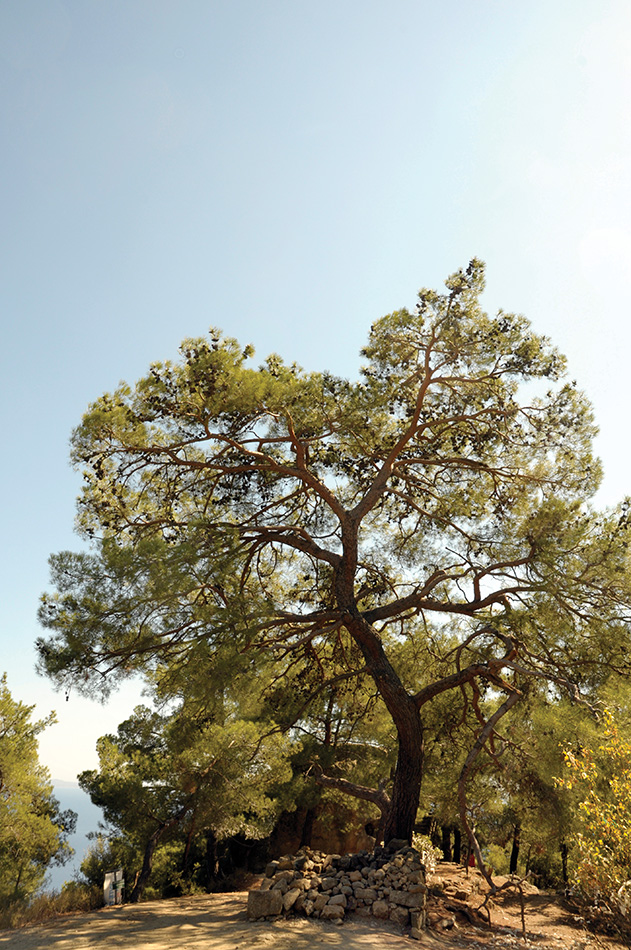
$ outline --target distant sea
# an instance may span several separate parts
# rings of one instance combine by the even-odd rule
[[[71,860],[65,865],[52,867],[48,870],[45,886],[46,890],[60,890],[65,882],[73,879],[75,872],[79,871],[80,865],[91,843],[87,836],[88,832],[97,832],[99,823],[104,823],[104,817],[101,809],[92,804],[89,795],[80,788],[76,783],[64,782],[53,779],[54,794],[60,804],[61,810],[71,809],[78,814],[76,833],[70,837],[69,842],[75,852]]]

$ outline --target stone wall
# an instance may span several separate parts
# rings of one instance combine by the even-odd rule
[[[293,855],[269,863],[259,890],[251,890],[248,897],[248,916],[253,919],[272,918],[284,914],[299,913],[311,917],[340,921],[349,913],[391,921],[405,928],[410,925],[410,936],[419,937],[425,926],[426,898],[425,869],[418,851],[400,841],[390,843],[389,847],[343,855],[328,855],[306,848]]]

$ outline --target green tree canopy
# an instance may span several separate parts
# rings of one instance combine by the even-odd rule
[[[16,902],[27,900],[43,883],[47,868],[52,863],[63,864],[73,853],[67,842],[67,836],[73,832],[76,822],[76,814],[71,811],[61,812],[53,790],[47,770],[40,765],[38,759],[38,734],[55,720],[53,716],[33,722],[31,718],[34,708],[13,699],[7,686],[5,674],[0,679],[0,910],[5,910]]]
[[[229,714],[223,721],[192,717],[182,704],[168,714],[138,706],[132,716],[118,727],[117,735],[107,735],[98,739],[99,769],[80,773],[80,785],[103,810],[106,818],[142,857],[131,899],[138,901],[150,876],[155,851],[158,845],[188,827],[190,842],[195,834],[210,834],[218,841],[240,832],[247,837],[263,837],[270,832],[279,809],[280,795],[269,796],[292,778],[288,757],[290,745],[283,735]]]
[[[279,676],[297,667],[323,671],[317,694],[342,676],[370,676],[395,724],[398,751],[386,837],[411,837],[423,769],[424,709],[447,690],[490,692],[501,710],[518,698],[524,678],[536,677],[571,692],[596,690],[604,667],[628,669],[630,591],[627,558],[628,508],[598,514],[589,506],[601,472],[592,454],[593,418],[584,396],[564,378],[565,360],[522,316],[503,312],[491,317],[480,308],[485,268],[474,261],[446,281],[446,293],[421,290],[415,310],[397,310],[372,324],[359,382],[302,370],[273,355],[259,368],[250,365],[252,350],[213,330],[209,338],[184,341],[179,362],[156,363],[134,387],[124,384],[92,405],[72,437],[72,454],[86,481],[79,503],[78,530],[94,544],[91,554],[62,553],[51,558],[55,593],[44,597],[40,617],[51,634],[38,643],[42,668],[61,683],[83,684],[87,690],[133,671],[181,661],[203,641],[219,654],[228,643],[256,663],[256,654],[277,660]],[[434,679],[409,664],[403,642],[420,658],[430,652],[436,659]]]

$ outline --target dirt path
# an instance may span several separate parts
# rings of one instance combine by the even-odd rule
[[[249,921],[246,916],[247,893],[236,893],[225,895],[208,895],[103,909],[87,914],[59,918],[41,925],[31,926],[19,931],[0,931],[0,947],[15,950],[91,950],[96,947],[111,950],[235,950],[310,950],[314,948],[337,948],[345,950],[369,950],[378,946],[390,950],[410,950],[412,941],[394,933],[384,932],[383,926],[367,921],[357,924],[337,926],[331,923],[300,918],[274,921]]]
[[[427,930],[420,941],[414,941],[393,930],[387,930],[382,922],[368,919],[347,920],[340,926],[330,922],[301,918],[279,919],[275,921],[249,921],[246,916],[247,893],[234,893],[183,898],[103,909],[87,914],[67,916],[17,931],[0,931],[0,950],[132,950],[376,950],[482,950],[517,950],[526,947],[530,950],[628,950],[628,943],[587,935],[580,920],[561,907],[551,896],[533,895],[527,897],[527,942],[522,941],[519,902],[508,896],[494,906],[492,930],[472,926],[464,915],[454,910],[455,925],[443,932]]]

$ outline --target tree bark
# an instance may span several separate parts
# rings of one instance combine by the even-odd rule
[[[391,806],[384,829],[384,841],[386,845],[393,839],[402,839],[411,843],[419,803],[423,766],[423,730],[419,712],[412,703],[406,704],[402,703],[389,708],[397,730],[398,742],[398,754],[391,798]]]
[[[568,875],[568,847],[566,842],[562,842],[560,845],[560,850],[562,866],[562,878],[564,886],[567,888],[569,882]]]
[[[316,808],[308,808],[305,815],[302,827],[300,842],[299,847],[301,848],[306,846],[309,847],[311,843],[313,828],[316,812]]]
[[[443,825],[441,829],[442,835],[442,842],[441,846],[443,854],[443,859],[448,862],[452,862],[451,835],[451,829],[449,826]]]
[[[338,604],[344,612],[344,623],[363,655],[367,669],[374,681],[391,716],[397,732],[398,754],[391,797],[391,805],[384,827],[384,844],[396,838],[411,842],[418,808],[423,768],[424,748],[424,734],[419,708],[413,697],[409,694],[386,656],[380,636],[368,621],[362,617],[356,605],[353,588],[353,557],[343,559],[336,573],[336,592]]]
[[[192,841],[195,830],[195,816],[193,814],[187,835],[185,848],[182,861],[182,871],[185,877],[188,877],[190,866],[190,862]]]
[[[208,830],[206,841],[206,859],[207,885],[209,892],[216,879],[219,871],[217,852],[217,840],[213,830]]]
[[[129,899],[131,904],[139,901],[150,876],[152,867],[153,855],[159,841],[167,826],[163,824],[156,829],[149,838],[146,844],[143,859],[143,864],[140,872],[136,880],[131,894]]]
[[[516,874],[520,848],[520,841],[521,827],[519,823],[517,823],[514,828],[512,847],[509,866],[509,874]]]
[[[393,783],[390,808],[384,825],[384,844],[396,838],[411,842],[418,808],[423,768],[424,748],[424,738],[422,722],[419,710],[413,698],[406,690],[386,656],[379,636],[364,619],[357,615],[348,619],[346,626],[361,650],[367,666],[391,716],[397,732],[398,754]]]
[[[461,847],[462,839],[460,830],[458,827],[454,827],[453,832],[454,837],[453,854],[453,862],[459,864],[461,860]]]
[[[521,693],[515,689],[489,719],[481,730],[463,765],[458,782],[458,797],[461,823],[465,830],[478,867],[489,886],[492,894],[496,893],[497,888],[484,862],[479,843],[475,835],[474,830],[469,821],[466,797],[466,783],[478,755],[493,732],[497,723],[512,707],[519,700]]]
[[[130,904],[138,902],[148,881],[152,868],[153,855],[160,840],[166,831],[177,825],[185,816],[188,808],[184,807],[177,815],[167,821],[162,821],[150,836],[146,844],[145,849],[142,868],[135,881],[133,889],[129,899]]]
[[[380,817],[376,831],[376,844],[380,844],[383,839],[384,829],[391,812],[391,801],[384,789],[384,783],[380,783],[378,788],[374,789],[359,785],[342,778],[332,777],[324,775],[320,766],[314,766],[313,772],[316,783],[323,787],[335,788],[361,800],[373,802],[380,809]]]

